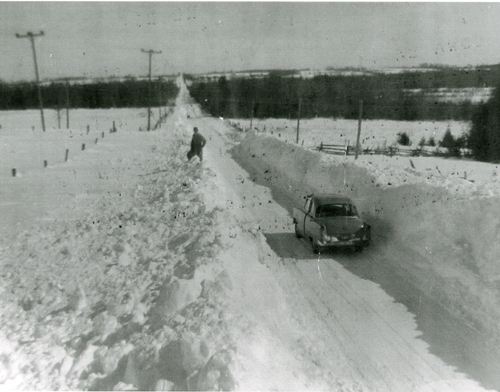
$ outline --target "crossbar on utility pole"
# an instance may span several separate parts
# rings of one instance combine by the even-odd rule
[[[140,50],[144,53],[148,53],[149,55],[149,75],[148,96],[148,125],[147,129],[149,132],[150,128],[150,122],[151,102],[151,75],[152,59],[152,55],[155,54],[160,54],[163,52],[159,51],[147,50],[142,49]]]
[[[34,41],[34,37],[44,36],[44,32],[41,30],[39,34],[34,34],[31,32],[29,32],[25,35],[21,35],[16,33],[16,38],[29,38],[31,43],[34,61],[35,71],[38,91],[38,95],[41,115],[42,128],[45,133],[45,124],[43,110],[43,105],[41,91],[39,76],[37,62],[35,47]]]

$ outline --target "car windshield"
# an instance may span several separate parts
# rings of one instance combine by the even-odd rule
[[[330,204],[324,205],[319,206],[316,210],[316,217],[321,218],[326,217],[349,216],[357,216],[357,210],[354,205],[346,204]]]

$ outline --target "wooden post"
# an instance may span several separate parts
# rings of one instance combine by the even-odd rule
[[[102,138],[104,138],[104,132],[102,132]]]
[[[98,140],[98,138],[95,139],[95,144],[97,144]]]
[[[84,151],[85,149],[85,143],[83,143],[82,146],[81,150]]]
[[[300,125],[301,107],[301,98],[299,98],[298,118],[297,124],[297,128],[296,143],[297,145],[299,142],[299,129]]]
[[[250,125],[250,131],[252,130],[252,126],[254,113],[254,100],[252,100],[251,116]]]
[[[69,161],[68,160],[69,153],[69,149],[66,149],[65,156],[65,162]]]
[[[89,125],[87,125],[87,134],[89,134]]]
[[[46,168],[48,164],[47,160],[44,160],[44,167]]]
[[[361,99],[359,102],[359,110],[358,129],[356,144],[355,159],[356,160],[358,159],[359,149],[359,145],[361,129],[362,116],[363,102]]]
[[[58,129],[61,129],[61,119],[60,106],[58,103],[57,110],[58,125]]]
[[[114,134],[117,130],[115,126],[115,121],[113,121],[113,132]]]
[[[16,168],[12,168],[12,176],[15,177],[17,176],[17,173]]]

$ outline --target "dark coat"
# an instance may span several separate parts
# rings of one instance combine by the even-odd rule
[[[196,155],[197,153],[201,152],[203,148],[206,144],[206,140],[199,132],[193,134],[191,142],[191,151]]]

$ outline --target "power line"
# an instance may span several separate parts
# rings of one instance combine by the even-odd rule
[[[35,34],[31,32],[29,32],[25,35],[21,35],[16,33],[16,37],[19,38],[29,38],[32,46],[32,50],[33,54],[35,70],[37,84],[38,90],[39,103],[41,115],[42,127],[42,128],[45,133],[45,124],[43,110],[43,105],[41,91],[39,76],[37,62],[35,47],[34,41],[34,37],[43,36],[45,32],[41,31],[40,32],[39,34]]]
[[[147,129],[149,132],[150,128],[150,124],[151,104],[151,71],[152,55],[155,54],[159,54],[163,53],[160,51],[146,50],[142,49],[140,50],[144,53],[148,53],[149,55],[149,75],[148,96],[148,125]]]

